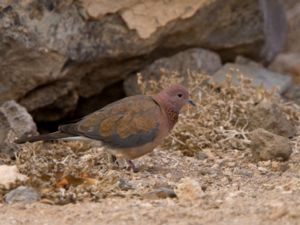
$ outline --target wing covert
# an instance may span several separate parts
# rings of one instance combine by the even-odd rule
[[[128,97],[108,105],[105,107],[85,117],[80,121],[74,124],[66,125],[60,127],[60,130],[64,132],[85,136],[94,139],[99,140],[113,148],[127,148],[140,146],[145,144],[154,140],[159,130],[159,125],[160,107],[151,97],[140,95],[136,96]]]

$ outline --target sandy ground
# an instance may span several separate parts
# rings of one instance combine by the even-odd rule
[[[63,205],[50,205],[51,201],[34,203],[26,205],[22,204],[7,205],[3,203],[0,207],[0,217],[1,225],[22,224],[42,225],[51,224],[55,225],[62,224],[195,224],[300,224],[300,168],[299,163],[300,155],[296,149],[288,162],[267,161],[255,163],[250,160],[245,152],[238,151],[216,154],[206,151],[207,158],[201,160],[194,157],[183,156],[181,152],[172,152],[160,149],[136,161],[141,167],[139,173],[134,173],[118,168],[108,169],[100,175],[108,178],[117,174],[130,188],[111,188],[104,197],[94,202],[90,201],[80,201]],[[150,193],[162,187],[169,187],[175,190],[178,198],[161,198]],[[190,178],[194,185],[190,185],[184,178]],[[180,189],[180,185],[185,185],[186,188]]]

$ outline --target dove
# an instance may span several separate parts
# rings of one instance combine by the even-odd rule
[[[18,139],[14,142],[21,144],[26,142],[45,141],[61,139],[80,139],[82,138],[99,141],[106,147],[105,149],[115,157],[125,159],[130,169],[137,173],[138,169],[132,160],[142,156],[150,152],[163,141],[163,139],[169,135],[178,120],[180,110],[188,103],[194,106],[196,105],[189,97],[189,93],[184,86],[177,84],[162,90],[157,94],[152,96],[142,95],[138,95],[127,97],[112,103],[86,116],[74,123],[65,124],[58,127],[58,131],[52,133]]]

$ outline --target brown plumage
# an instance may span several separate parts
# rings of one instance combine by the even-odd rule
[[[177,121],[180,109],[187,103],[193,104],[186,89],[180,85],[175,85],[163,90],[155,96],[138,95],[125,98],[110,104],[99,110],[84,117],[79,122],[59,126],[58,131],[53,133],[32,137],[18,139],[15,143],[33,142],[41,140],[51,140],[74,137],[83,137],[101,141],[107,148],[110,153],[117,157],[125,158],[133,170],[137,170],[131,160],[141,156],[153,150],[170,132]]]

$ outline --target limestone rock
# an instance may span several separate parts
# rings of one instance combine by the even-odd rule
[[[280,0],[262,0],[258,1],[246,0],[242,2],[237,0],[228,0],[225,5],[223,0],[190,0],[186,1],[174,0],[169,1],[143,0],[110,1],[106,0],[54,1],[40,1],[36,0],[24,1],[5,0],[0,2],[0,78],[0,103],[13,99],[18,101],[25,105],[30,112],[37,110],[42,113],[47,112],[43,108],[51,109],[59,113],[49,120],[63,117],[74,109],[77,103],[75,96],[87,98],[98,94],[108,85],[124,79],[134,72],[142,70],[152,62],[160,58],[166,57],[191,48],[206,48],[217,52],[221,55],[223,60],[234,59],[237,54],[243,54],[255,59],[269,63],[281,48],[286,27],[283,7]],[[36,114],[41,116],[42,120],[47,119],[47,115]],[[66,88],[58,88],[65,84]],[[71,106],[66,104],[72,102]]]
[[[284,1],[284,4],[287,5],[287,10],[286,14],[288,26],[287,39],[285,43],[284,51],[287,52],[300,52],[300,25],[299,27],[300,19],[300,2],[298,1]]]
[[[162,71],[167,71],[179,73],[183,78],[183,79],[187,77],[189,72],[197,71],[201,73],[212,74],[222,67],[220,56],[219,55],[209,50],[193,48],[179,53],[173,56],[169,57],[161,58],[155,61],[150,65],[145,68],[140,72],[142,75],[144,80],[154,80],[158,81],[162,75]],[[124,88],[128,96],[140,93],[137,83],[137,75],[135,74],[130,76],[125,80],[124,84]]]
[[[7,101],[3,103],[0,107],[0,153],[8,154],[9,156],[13,157],[16,150],[17,152],[17,146],[13,142],[16,138],[29,135],[34,135],[38,134],[36,126],[31,116],[24,107],[15,102],[16,101],[10,100],[12,101]]]
[[[253,156],[255,160],[288,160],[292,152],[292,148],[289,139],[285,137],[274,134],[261,128],[260,128],[253,131],[249,134],[251,142],[250,147],[252,151]]]
[[[255,64],[256,63],[241,64],[227,63],[219,70],[212,76],[213,80],[218,84],[222,84],[226,79],[226,75],[231,75],[233,84],[239,85],[238,77],[241,75],[251,79],[253,86],[258,86],[263,85],[267,90],[271,91],[275,87],[277,87],[279,93],[283,93],[287,89],[291,83],[291,77],[287,76],[274,72],[273,72]]]
[[[272,63],[269,68],[272,70],[279,72],[279,73],[291,75],[295,81],[300,82],[300,50],[299,53],[282,53],[278,55]]]

